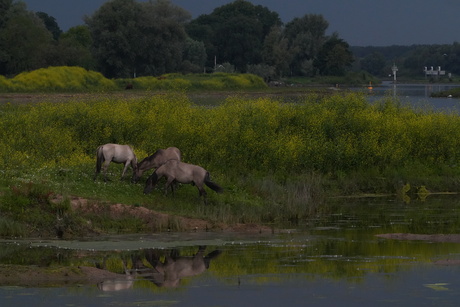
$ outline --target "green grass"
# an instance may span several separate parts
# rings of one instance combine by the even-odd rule
[[[52,234],[65,226],[67,233],[75,235],[90,231],[91,227],[103,232],[138,232],[147,230],[138,218],[111,219],[106,210],[98,217],[75,215],[69,207],[69,198],[79,196],[107,206],[111,203],[121,203],[133,207],[140,206],[177,215],[207,219],[211,223],[261,223],[272,224],[295,223],[319,212],[327,196],[384,193],[397,194],[407,182],[413,187],[412,194],[423,186],[431,192],[457,191],[459,174],[460,119],[456,114],[437,113],[427,110],[412,110],[387,97],[371,106],[363,95],[351,93],[325,94],[307,94],[292,102],[264,96],[258,97],[234,95],[213,107],[194,104],[184,92],[139,97],[127,100],[122,97],[97,95],[92,99],[26,104],[5,104],[0,106],[0,174],[1,228],[4,235],[18,234],[22,224],[28,234]],[[181,149],[184,161],[202,166],[209,170],[213,179],[226,190],[222,195],[209,190],[209,206],[204,206],[195,186],[181,185],[175,195],[162,195],[162,183],[151,195],[143,195],[143,184],[131,185],[129,174],[125,181],[120,181],[121,165],[111,164],[109,168],[109,182],[93,181],[95,165],[95,148],[109,142],[132,145],[140,160],[160,148],[176,146]],[[159,225],[156,229],[181,228],[180,221],[172,219],[165,225]],[[56,195],[64,196],[61,203],[51,202]]]
[[[137,90],[160,91],[211,90],[216,91],[266,89],[267,86],[261,77],[250,74],[232,74],[222,73],[181,75],[183,74],[169,74],[158,77],[140,77],[133,79],[120,79],[112,80],[105,78],[102,74],[79,67],[73,67],[62,66],[44,68],[29,72],[24,72],[12,78],[7,78],[0,75],[0,92],[5,92],[9,93],[16,92],[89,92],[102,93],[123,90],[128,87]]]

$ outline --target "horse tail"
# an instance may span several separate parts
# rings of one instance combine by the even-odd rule
[[[96,153],[96,161],[97,159],[96,166],[96,174],[99,173],[100,173],[103,160],[104,159],[103,154],[103,145],[102,145],[98,147]]]
[[[204,183],[210,188],[218,193],[222,193],[224,189],[217,184],[211,181],[209,172],[206,172],[205,179],[204,178]]]

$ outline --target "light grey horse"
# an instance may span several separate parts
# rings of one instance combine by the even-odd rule
[[[128,145],[124,145],[114,144],[109,143],[98,147],[96,153],[97,160],[96,165],[96,170],[94,180],[96,180],[97,176],[101,171],[101,167],[103,172],[104,177],[104,181],[107,181],[107,169],[110,163],[111,162],[125,164],[122,173],[121,178],[122,180],[129,165],[133,168],[133,174],[137,168],[137,159],[132,148]]]

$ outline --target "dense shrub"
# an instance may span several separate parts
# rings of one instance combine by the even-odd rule
[[[133,79],[121,79],[116,81],[121,87],[124,85],[131,84],[134,89],[151,90],[172,90],[176,91],[181,90],[226,90],[243,89],[241,90],[268,88],[263,79],[255,75],[249,74],[214,73],[212,74],[192,74],[188,75],[174,74],[167,74],[160,77],[140,77]]]
[[[99,73],[94,71],[89,71],[80,67],[72,67],[63,66],[59,67],[50,67],[22,73],[10,79],[0,76],[0,92],[64,92],[69,91],[73,92],[104,91],[131,89],[155,91],[184,91],[197,89],[198,90],[233,90],[238,89],[245,90],[266,88],[267,86],[261,78],[255,75],[249,74],[234,74],[222,73],[181,75],[183,74],[167,74],[159,77],[147,76],[130,79],[125,79],[109,80]]]
[[[41,91],[45,92],[54,91],[95,91],[114,90],[116,87],[115,83],[111,80],[106,79],[102,74],[94,71],[89,71],[80,67],[70,67],[62,66],[60,67],[51,67],[44,69],[40,69],[29,72],[24,72],[11,79],[4,79],[2,83],[0,80],[0,91],[9,92],[28,92]]]
[[[109,142],[133,145],[140,159],[159,148],[177,145],[183,152],[185,161],[234,174],[257,173],[284,176],[314,171],[324,174],[370,170],[380,171],[413,165],[420,165],[431,171],[445,167],[456,167],[460,152],[460,119],[457,115],[431,112],[418,112],[399,106],[390,99],[374,105],[368,104],[365,97],[356,94],[336,95],[324,98],[308,97],[301,103],[282,103],[269,98],[251,99],[236,97],[230,98],[221,106],[212,108],[193,105],[185,95],[180,94],[158,95],[129,102],[109,99],[85,102],[49,103],[19,106],[5,105],[0,108],[0,168],[5,170],[37,168],[57,166],[71,167],[91,163],[97,146]]]

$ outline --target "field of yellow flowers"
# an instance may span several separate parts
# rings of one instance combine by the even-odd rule
[[[460,118],[457,114],[439,113],[428,110],[415,110],[402,106],[390,97],[370,105],[362,94],[342,93],[327,96],[307,95],[299,101],[290,103],[269,97],[251,98],[236,95],[228,98],[221,104],[213,107],[193,104],[184,91],[177,90],[131,99],[98,96],[94,99],[57,101],[26,104],[3,103],[0,107],[0,182],[1,211],[0,229],[14,229],[11,223],[42,202],[52,215],[68,210],[68,204],[47,206],[46,194],[76,195],[136,206],[140,205],[184,215],[202,217],[216,221],[223,220],[234,222],[269,222],[307,215],[316,210],[325,196],[369,193],[396,193],[405,184],[433,191],[454,191],[458,189],[460,146]],[[196,187],[182,187],[175,197],[163,197],[160,193],[144,196],[140,185],[131,184],[128,180],[119,183],[120,168],[112,164],[109,168],[112,183],[93,182],[96,147],[106,143],[131,144],[139,160],[162,148],[173,146],[180,148],[185,162],[200,165],[209,170],[213,179],[225,188],[224,194],[209,193],[211,206],[205,207],[198,201]],[[36,191],[34,186],[43,186]]]

